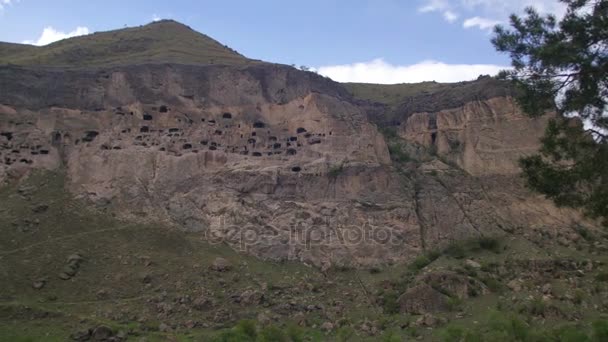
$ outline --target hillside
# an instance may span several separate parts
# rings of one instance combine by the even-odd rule
[[[164,20],[143,26],[96,33],[64,40],[45,46],[37,47],[26,45],[2,43],[0,47],[0,64],[12,64],[28,66],[81,67],[95,67],[152,63],[209,64],[237,65],[253,62],[237,52],[203,34],[199,33],[184,25],[171,20]]]
[[[594,222],[573,209],[556,207],[554,203],[528,190],[520,177],[519,158],[539,150],[539,140],[551,115],[530,118],[520,110],[508,84],[489,77],[453,84],[429,83],[392,85],[340,84],[322,76],[284,65],[252,61],[177,22],[165,21],[139,27],[69,39],[44,47],[2,44],[0,72],[0,247],[0,341],[379,341],[608,341],[608,235]]]

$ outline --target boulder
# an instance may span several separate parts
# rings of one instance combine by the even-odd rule
[[[113,330],[111,328],[101,325],[103,326],[99,326],[94,329],[91,336],[93,341],[106,341],[110,339],[114,334]]]
[[[401,313],[416,314],[423,314],[431,312],[445,311],[448,307],[448,297],[436,290],[426,283],[423,283],[409,289],[397,299]]]
[[[218,272],[224,272],[229,271],[232,267],[231,263],[227,260],[221,257],[217,257],[213,262],[211,266],[211,269]]]
[[[465,261],[465,265],[471,268],[475,269],[479,269],[481,268],[481,264],[473,260],[468,259],[468,260]]]
[[[486,285],[477,279],[464,275],[448,271],[442,271],[438,272],[432,272],[421,277],[420,280],[428,284],[432,287],[449,296],[456,297],[460,299],[466,299],[470,297],[474,297],[486,294],[489,292]]]

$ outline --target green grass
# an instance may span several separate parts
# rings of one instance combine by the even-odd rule
[[[215,64],[238,65],[253,62],[240,54],[209,37],[194,31],[186,26],[170,20],[164,20],[143,26],[98,33],[67,39],[42,47],[35,47],[26,45],[2,43],[0,47],[0,64],[34,65],[60,67],[91,67],[153,63],[208,64]]]
[[[422,336],[423,340],[438,340],[437,331],[409,325],[406,330],[400,327],[418,318],[399,313],[397,299],[425,273],[462,267],[463,261],[442,253],[426,253],[411,264],[384,265],[380,272],[347,268],[333,268],[324,273],[295,262],[268,262],[238,253],[223,245],[209,245],[196,233],[186,233],[159,225],[117,221],[105,212],[97,211],[66,194],[63,174],[58,173],[36,173],[21,185],[14,184],[0,189],[0,287],[0,341],[64,341],[75,331],[106,324],[115,331],[126,331],[132,338],[146,337],[148,341],[163,341],[173,338],[179,341],[237,340],[255,335],[255,340],[318,341],[337,340],[342,336],[354,341],[403,340],[409,335]],[[526,298],[539,295],[527,290],[514,294],[504,287],[504,279],[496,275],[497,269],[508,266],[512,250],[521,255],[515,241],[508,240],[509,250],[499,249],[508,241],[478,238],[461,242],[465,257],[472,255],[485,266],[470,275],[489,285],[491,294],[462,301],[452,300],[448,311],[439,314],[467,330],[477,326],[473,321],[483,322],[491,308],[497,307],[498,295],[508,298],[502,306],[503,313],[525,320],[553,310],[554,303],[526,302]],[[599,267],[577,282],[584,291],[572,292],[565,278],[554,279],[554,290],[562,287],[582,303],[600,303],[606,292],[606,283],[595,281],[606,272]],[[279,314],[276,310],[283,304],[292,302],[305,308],[311,305],[322,305],[325,309],[309,311],[299,308],[308,323],[305,327],[294,327],[293,313]],[[574,303],[559,305],[560,312],[576,312],[581,322],[591,323],[599,318],[600,311]],[[67,256],[80,252],[85,259],[75,277],[66,281],[58,278],[58,274],[66,264]],[[247,289],[264,292],[265,299],[262,305],[240,305],[231,298]],[[181,298],[201,296],[202,290],[216,304],[207,311],[191,310],[188,304],[180,304]],[[210,271],[209,267],[218,255],[232,262],[233,270],[225,273]],[[362,321],[373,321],[382,330],[372,337],[358,329]],[[262,311],[278,318],[270,328],[254,322]],[[546,323],[530,323],[543,329],[564,323],[563,319],[550,317]],[[209,325],[186,330],[182,325],[190,319]],[[215,316],[222,309],[231,313],[230,319],[216,323]],[[32,281],[41,278],[48,280],[42,290],[32,289]],[[329,320],[337,326],[332,332],[321,331],[320,326]],[[175,325],[176,329],[169,332],[158,332],[159,323]],[[32,186],[32,196],[20,196],[17,189]],[[33,213],[32,208],[41,204],[50,206],[46,212]],[[40,222],[24,229],[24,219]],[[343,309],[339,315],[333,311],[337,301]],[[151,279],[149,286],[142,281],[145,275]],[[163,312],[165,305],[171,305],[171,312]],[[518,269],[509,269],[509,274],[518,273]],[[456,316],[466,312],[465,318]]]
[[[392,106],[398,105],[405,98],[422,94],[435,92],[443,89],[448,85],[435,82],[421,82],[423,83],[406,84],[408,83],[387,85],[381,84],[357,83],[345,83],[344,86],[357,98],[385,104]]]

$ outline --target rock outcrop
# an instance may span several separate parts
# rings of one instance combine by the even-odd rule
[[[472,175],[488,175],[501,174],[512,175],[519,172],[518,161],[524,155],[535,153],[540,147],[540,137],[550,117],[549,115],[537,118],[530,118],[523,114],[512,97],[497,97],[489,99],[469,102],[460,107],[444,109],[433,113],[424,112],[411,114],[401,125],[399,133],[405,140],[436,150],[437,154],[455,163]]]
[[[57,68],[0,66],[0,183],[17,180],[36,169],[65,171],[71,193],[127,220],[163,222],[260,257],[278,260],[298,260],[325,268],[333,264],[360,266],[409,260],[423,250],[437,249],[456,239],[485,235],[528,234],[561,231],[566,236],[578,225],[587,225],[574,210],[557,209],[549,202],[526,191],[515,174],[517,157],[535,151],[546,120],[524,118],[510,97],[481,98],[456,107],[423,112],[403,112],[399,134],[406,141],[435,151],[446,163],[437,160],[405,169],[392,163],[384,136],[370,120],[368,111],[339,84],[315,74],[280,65],[253,63],[241,66],[157,64],[65,70]]]

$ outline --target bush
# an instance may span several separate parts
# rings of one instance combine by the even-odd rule
[[[592,324],[593,334],[592,332],[593,340],[596,341],[608,341],[608,321],[602,320],[601,321],[597,321]]]
[[[603,272],[598,274],[597,274],[595,278],[597,281],[604,282],[608,281],[608,272]]]
[[[491,251],[498,254],[501,250],[500,249],[500,243],[496,238],[486,237],[482,237],[478,240],[479,246],[481,249]]]
[[[483,277],[479,279],[493,292],[498,293],[500,293],[504,289],[503,284],[498,280],[494,278],[490,277]]]
[[[463,303],[463,301],[457,297],[449,297],[447,301],[447,307],[449,311],[458,311],[460,310]]]
[[[304,341],[304,337],[303,336],[304,334],[302,328],[294,324],[289,324],[286,329],[286,333],[288,337],[291,342],[300,342]]]
[[[332,178],[336,178],[341,174],[343,173],[344,169],[344,164],[342,163],[343,164],[335,165],[331,166],[328,172],[329,177]]]
[[[405,149],[405,147],[400,143],[396,143],[394,144],[389,144],[388,148],[391,159],[395,162],[401,163],[405,163],[411,161],[411,158],[409,154]]]
[[[393,140],[399,138],[397,132],[397,128],[394,126],[387,126],[389,127],[384,127],[380,128],[380,131],[384,136],[387,140]]]
[[[466,251],[462,244],[455,242],[449,245],[444,251],[445,254],[453,258],[458,259],[462,259],[466,257]]]
[[[261,330],[256,341],[257,342],[288,342],[289,340],[286,334],[280,329],[274,326],[270,326]]]
[[[351,341],[354,335],[355,335],[355,331],[350,327],[345,326],[338,329],[336,337],[336,340],[340,342],[346,342]]]
[[[421,270],[427,266],[432,262],[426,255],[422,255],[418,257],[410,264],[409,268],[412,270],[417,271]]]
[[[254,339],[257,337],[257,333],[256,322],[252,320],[243,320],[238,322],[234,329],[237,332],[244,335]]]
[[[390,315],[399,313],[400,308],[399,305],[398,301],[399,295],[400,294],[395,291],[387,291],[382,297],[382,302],[383,312]]]
[[[381,337],[381,341],[386,342],[398,342],[402,341],[401,337],[396,333],[392,331],[386,331]]]

